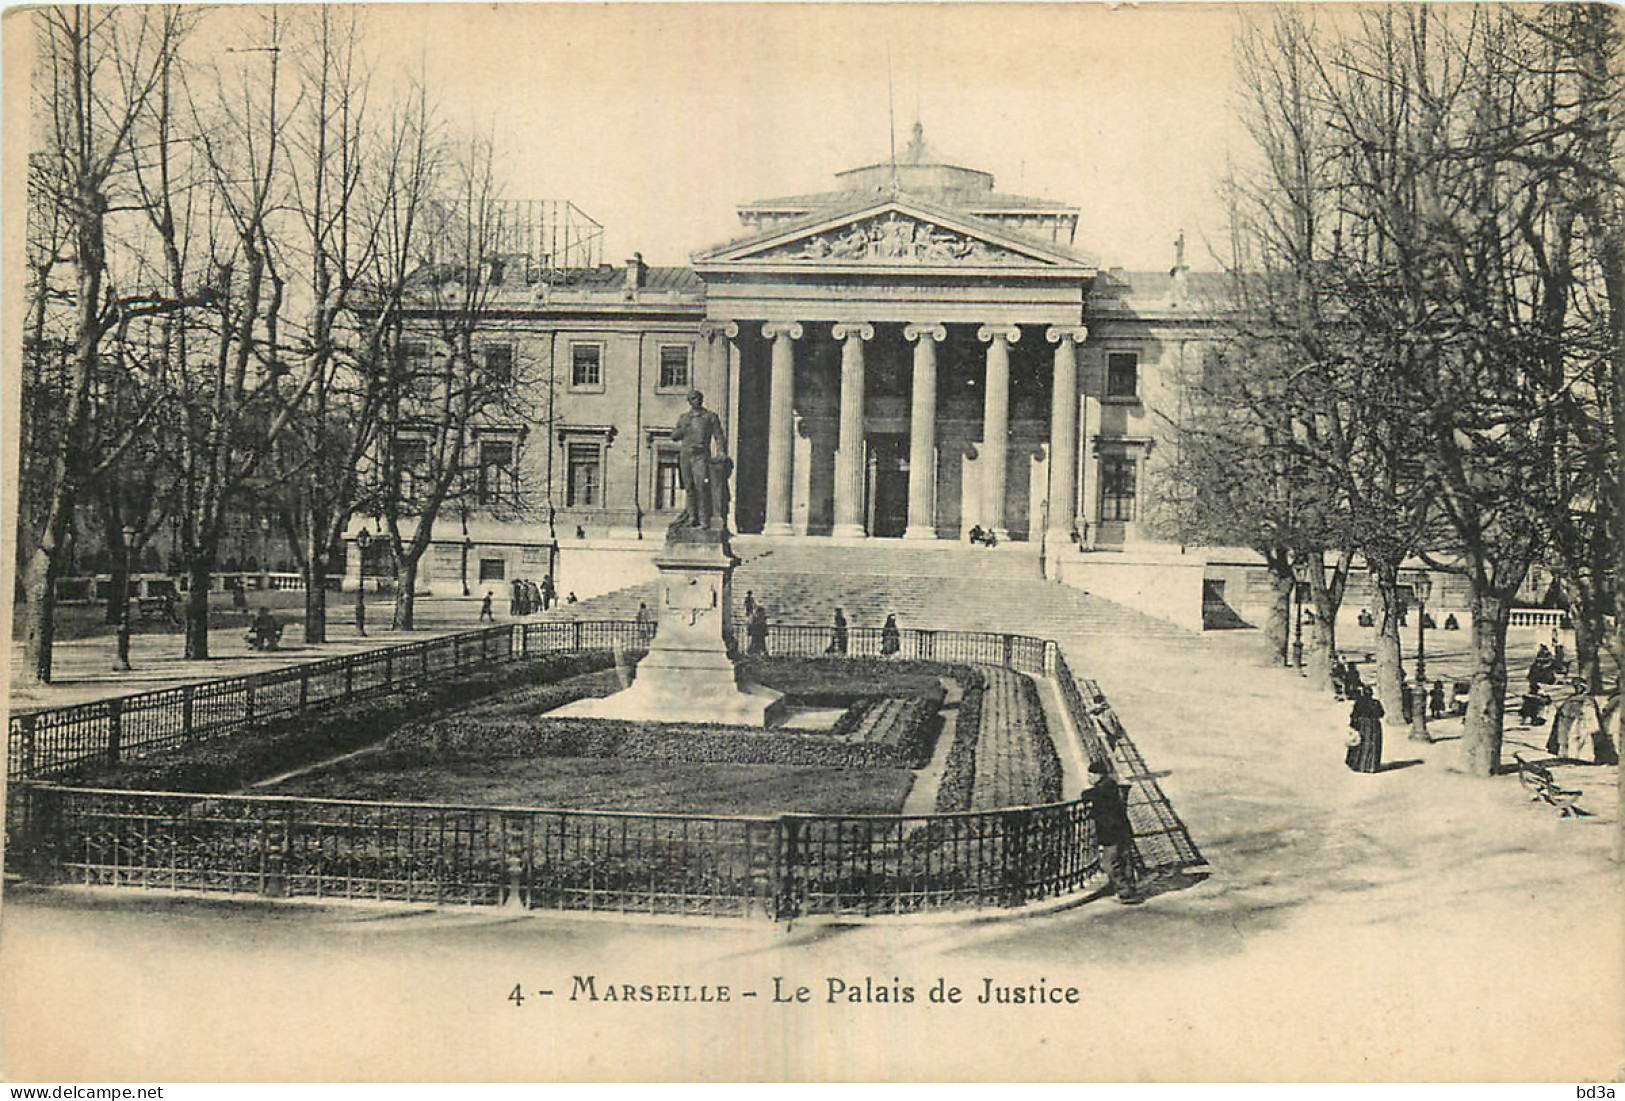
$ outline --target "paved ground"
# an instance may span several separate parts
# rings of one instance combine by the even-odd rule
[[[1525,799],[1514,777],[1474,780],[1452,770],[1458,742],[1388,744],[1386,772],[1354,775],[1342,765],[1346,708],[1312,694],[1300,678],[1248,664],[1252,637],[1220,636],[1199,645],[1086,638],[1065,640],[1078,673],[1098,678],[1214,869],[1199,883],[1170,883],[1141,907],[1095,902],[1022,917],[859,925],[675,925],[508,912],[288,906],[149,898],[109,892],[10,892],[0,926],[0,995],[7,1076],[15,1080],[196,1079],[906,1078],[1615,1080],[1625,1065],[1625,980],[1619,867],[1608,859],[1618,798],[1611,769],[1570,766],[1563,773],[1597,817],[1574,822]],[[608,983],[729,985],[729,1003],[606,1004],[569,999],[575,976],[591,976],[601,996]],[[1078,987],[1076,1005],[975,1005],[986,981],[1005,987]],[[869,979],[873,987],[913,986],[913,1004],[847,1001]],[[935,1005],[926,994],[939,978],[966,991],[962,1005]],[[775,979],[810,990],[807,1004],[771,1002]],[[523,1007],[505,1000],[517,982],[528,994]]]

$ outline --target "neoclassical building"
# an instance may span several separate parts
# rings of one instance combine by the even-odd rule
[[[551,571],[583,597],[623,582],[614,555],[650,554],[682,505],[670,430],[695,386],[724,420],[735,468],[731,525],[737,533],[808,540],[966,540],[974,527],[1058,565],[1113,552],[1143,558],[1179,552],[1161,541],[1154,466],[1172,449],[1181,375],[1196,366],[1214,337],[1216,278],[1189,272],[1174,247],[1169,270],[1151,273],[1104,269],[1077,244],[1079,210],[1061,203],[997,191],[993,175],[936,158],[917,127],[899,159],[841,172],[830,191],[750,202],[738,208],[741,236],[695,253],[688,268],[607,265],[512,276],[499,289],[481,354],[515,365],[536,394],[528,417],[483,425],[475,442],[479,473],[470,500],[440,517],[420,581],[430,589],[498,583]]]

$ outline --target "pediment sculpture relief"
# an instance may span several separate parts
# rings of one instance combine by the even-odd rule
[[[788,244],[758,255],[754,259],[895,263],[1032,264],[1034,259],[942,227],[892,213],[858,222]]]

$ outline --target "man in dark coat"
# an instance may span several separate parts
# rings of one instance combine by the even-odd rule
[[[1088,767],[1092,785],[1083,792],[1090,802],[1102,867],[1107,874],[1111,888],[1120,902],[1128,903],[1137,902],[1133,855],[1133,833],[1127,810],[1127,786],[1119,784],[1105,761],[1093,760]]]

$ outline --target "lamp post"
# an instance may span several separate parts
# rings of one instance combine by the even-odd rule
[[[122,530],[124,545],[124,576],[122,590],[122,609],[117,632],[117,650],[118,668],[128,672],[132,667],[130,661],[130,642],[132,626],[131,605],[133,586],[133,546],[137,531],[132,525],[123,525]]]
[[[366,637],[365,616],[365,560],[366,552],[371,542],[371,536],[364,526],[360,531],[355,540],[358,552],[356,598],[355,607],[355,625],[360,636]]]
[[[1416,683],[1413,695],[1410,740],[1421,742],[1432,742],[1427,726],[1428,687],[1426,677],[1425,652],[1425,639],[1426,607],[1431,588],[1431,576],[1424,569],[1413,581],[1413,590],[1417,599],[1417,651],[1415,673]]]
[[[1294,583],[1294,591],[1296,599],[1296,608],[1294,626],[1293,659],[1293,666],[1301,671],[1304,665],[1302,632],[1304,616],[1303,583],[1295,578]]]

